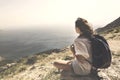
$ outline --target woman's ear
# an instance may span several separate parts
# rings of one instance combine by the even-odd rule
[[[75,29],[76,29],[76,33],[80,34],[80,30],[77,26]]]

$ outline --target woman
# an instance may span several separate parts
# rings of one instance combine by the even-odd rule
[[[68,70],[72,71],[73,70],[75,74],[80,75],[86,75],[90,73],[92,66],[90,63],[92,63],[92,58],[91,47],[91,43],[89,39],[90,39],[93,34],[93,30],[89,24],[88,24],[87,20],[86,20],[82,18],[78,18],[75,22],[75,27],[76,33],[80,34],[79,35],[75,40],[73,45],[71,46],[71,50],[75,58],[73,61],[58,61],[54,62],[54,66],[58,68],[59,69]]]

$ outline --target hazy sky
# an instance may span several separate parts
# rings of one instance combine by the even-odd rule
[[[23,28],[38,28],[56,26],[63,27],[67,26],[68,27],[74,26],[74,22],[78,16],[86,19],[94,26],[101,27],[105,25],[114,20],[120,16],[120,0],[0,0],[0,29],[4,29]]]

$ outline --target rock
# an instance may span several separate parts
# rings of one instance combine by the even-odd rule
[[[85,76],[79,75],[75,75],[73,72],[69,71],[64,71],[64,69],[61,73],[61,80],[100,80],[99,76],[95,74],[83,75]]]
[[[88,75],[82,75],[84,76],[80,75],[76,75],[72,72],[71,71],[67,71],[63,70],[61,73],[61,80],[111,80],[105,73],[100,71],[101,72],[95,72]]]
[[[8,67],[10,67],[15,65],[17,63],[10,63],[5,65]]]
[[[100,78],[101,76],[102,80],[111,80],[104,72],[100,72],[98,74]]]

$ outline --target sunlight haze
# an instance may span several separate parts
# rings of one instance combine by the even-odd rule
[[[57,26],[60,26],[64,28],[65,26],[72,27],[74,26],[74,22],[78,16],[86,19],[94,26],[94,28],[98,27],[102,27],[114,20],[120,16],[120,4],[119,6],[120,0],[0,0],[0,29],[10,29],[29,28],[42,28],[46,27],[49,28]]]

